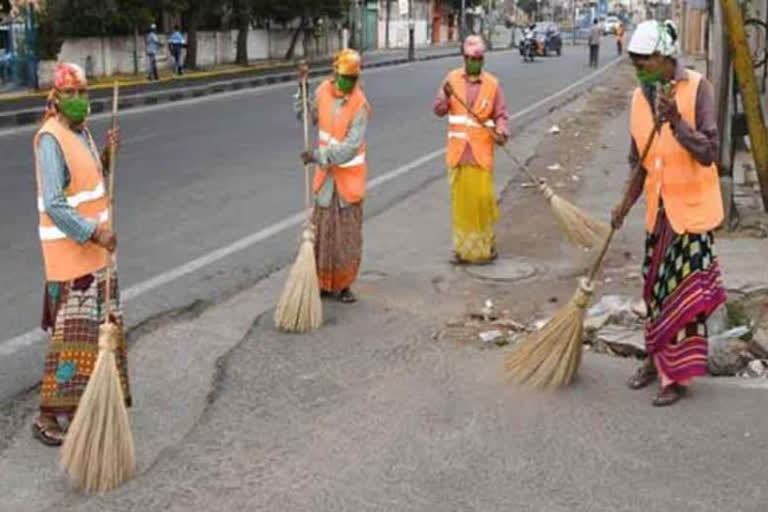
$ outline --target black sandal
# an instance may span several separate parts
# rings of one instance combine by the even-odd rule
[[[60,426],[46,425],[48,426],[42,425],[36,420],[32,425],[32,429],[33,437],[43,444],[47,446],[57,447],[63,444],[65,433]]]
[[[656,395],[652,401],[652,405],[656,407],[664,407],[673,405],[686,395],[686,388],[675,383],[664,388]]]
[[[633,390],[639,390],[645,388],[655,381],[658,375],[657,371],[655,369],[651,369],[646,365],[642,365],[627,382],[628,387]]]
[[[357,298],[349,288],[345,288],[345,289],[341,291],[339,297],[339,301],[343,303],[349,304],[357,302]]]

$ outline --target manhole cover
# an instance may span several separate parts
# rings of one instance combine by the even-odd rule
[[[466,266],[466,272],[475,277],[491,280],[506,281],[518,281],[530,278],[536,275],[538,271],[537,267],[529,262],[522,258],[500,258],[492,264],[479,266]]]

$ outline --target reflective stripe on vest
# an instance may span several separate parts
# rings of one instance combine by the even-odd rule
[[[336,109],[337,97],[334,93],[332,81],[325,81],[318,88],[316,94],[318,117],[318,147],[322,148],[341,143],[346,137],[353,122],[364,108],[370,117],[370,109],[364,94],[359,86],[355,88],[341,108]],[[324,168],[318,166],[315,173],[313,188],[315,192],[319,191],[327,177],[334,180],[339,195],[348,203],[358,203],[365,197],[365,182],[367,174],[366,153],[366,146],[363,142],[358,149],[357,154],[346,162],[329,166]]]
[[[93,140],[87,131],[88,148],[78,136],[55,118],[50,118],[35,136],[34,148],[36,156],[40,135],[47,134],[53,136],[59,145],[69,172],[69,184],[63,192],[67,202],[82,218],[106,228],[109,220],[108,204],[101,166]],[[45,268],[46,280],[53,281],[66,282],[102,269],[108,264],[108,254],[106,250],[89,241],[81,245],[57,227],[45,210],[40,179],[39,163],[36,158],[38,189],[37,204],[39,215],[38,234],[40,238]]]
[[[457,166],[469,145],[475,161],[480,167],[489,171],[493,169],[495,144],[494,138],[487,128],[495,128],[496,124],[492,118],[498,87],[498,80],[487,72],[482,72],[480,89],[472,106],[472,110],[482,122],[478,123],[476,118],[452,95],[450,99],[450,113],[448,117],[448,125],[446,161],[448,167],[452,168]],[[465,74],[463,67],[450,72],[446,80],[450,83],[454,91],[454,95],[460,97],[467,103],[467,86]]]
[[[669,124],[665,123],[655,139],[643,165],[647,173],[645,184],[646,214],[646,229],[650,232],[654,231],[658,215],[660,200],[664,203],[665,213],[675,233],[702,233],[717,228],[723,220],[723,207],[718,174],[716,164],[702,165],[678,142]],[[631,132],[637,148],[645,147],[654,122],[653,112],[643,92],[638,88],[634,94],[631,107]],[[689,126],[696,127],[696,102],[700,83],[703,78],[699,73],[688,71],[688,79],[677,82],[675,97],[681,117]]]

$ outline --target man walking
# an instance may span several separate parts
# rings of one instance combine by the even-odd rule
[[[174,31],[171,35],[168,41],[171,54],[174,60],[174,73],[178,75],[183,75],[182,49],[187,45],[184,37],[180,30],[180,26],[174,26]]]
[[[588,40],[589,48],[589,66],[597,69],[599,65],[599,54],[601,35],[601,30],[599,24],[598,19],[594,19],[592,29],[591,27]]]
[[[148,79],[151,81],[160,79],[159,78],[156,59],[159,45],[159,39],[156,32],[156,25],[152,24],[146,39],[146,52],[148,59],[149,72]]]

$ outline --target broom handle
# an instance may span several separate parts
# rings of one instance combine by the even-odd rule
[[[304,78],[301,83],[302,103],[303,113],[304,143],[305,151],[310,151],[309,132],[309,115],[307,78]],[[305,165],[305,207],[307,214],[307,223],[309,223],[311,216],[311,190],[310,169],[310,165]]]
[[[108,148],[109,162],[108,209],[108,225],[112,231],[114,227],[113,215],[114,209],[115,162],[116,158],[115,145],[110,143]],[[112,312],[111,297],[112,267],[115,261],[115,256],[113,252],[109,256],[109,263],[107,267],[107,274],[105,288],[105,296],[106,300],[105,311],[105,322],[109,323],[109,319]],[[111,125],[111,129],[113,133],[117,126],[117,119],[119,92],[119,83],[115,81],[113,87],[113,95]]]
[[[505,144],[500,146],[508,156],[519,168],[533,184],[538,186],[540,181],[527,167],[516,158]],[[464,99],[460,97],[453,90],[452,94],[456,99],[470,114],[480,126],[487,130],[495,139],[496,133],[492,128],[485,125],[483,121],[479,118],[478,114],[471,109],[464,100]]]
[[[591,283],[596,277],[601,268],[610,245],[617,230],[612,226],[608,236],[604,243],[599,256],[592,268],[589,275],[589,282]],[[633,175],[639,172],[650,150],[661,123],[657,121],[654,125],[641,155],[633,170]],[[622,200],[622,205],[628,200],[628,194],[631,187],[627,187],[624,192],[624,196]]]

